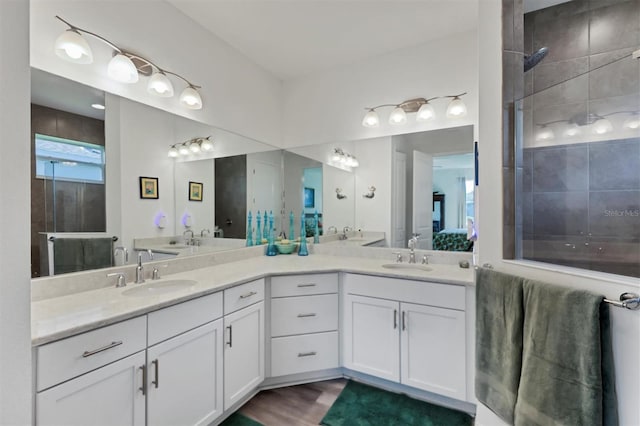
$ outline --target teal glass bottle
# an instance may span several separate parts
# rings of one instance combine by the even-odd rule
[[[261,218],[260,211],[258,211],[256,215],[256,224],[257,222],[256,231],[255,245],[260,245],[261,243],[262,238],[261,227]]]
[[[300,244],[298,250],[298,255],[301,256],[308,256],[309,254],[307,246],[306,238],[305,221],[304,213],[302,213],[301,216],[301,221],[300,240]]]
[[[246,246],[248,247],[253,246],[253,238],[252,231],[253,233],[252,226],[252,215],[251,211],[249,211],[247,220],[248,222],[247,230],[246,235]]]
[[[314,215],[314,241],[313,239],[314,244],[320,243],[319,242],[319,231],[318,214],[317,210],[315,210]]]
[[[268,244],[266,252],[267,257],[268,256],[275,256],[279,253],[278,252],[277,248],[274,242],[274,230],[273,225],[274,219],[272,211],[269,216],[269,223],[268,240]]]
[[[263,234],[262,238],[268,240],[269,232],[269,230],[267,226],[268,220],[268,215],[266,209],[264,212],[263,230]]]
[[[289,217],[289,240],[291,241],[295,241],[294,222],[294,216],[293,211],[291,211]]]

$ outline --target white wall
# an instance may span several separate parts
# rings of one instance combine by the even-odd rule
[[[346,225],[354,229],[355,207],[355,174],[324,164],[323,165],[323,228],[326,235],[329,227],[335,226],[339,233]],[[341,189],[341,194],[347,197],[338,200],[336,191],[337,188]]]
[[[31,66],[140,102],[276,145],[281,141],[282,107],[281,82],[164,1],[154,0],[143,1],[71,0],[31,0]],[[94,64],[78,65],[59,59],[52,48],[55,40],[68,26],[55,19],[55,14],[77,26],[99,34],[119,46],[147,57],[161,66],[182,75],[195,84],[200,85],[204,108],[198,111],[187,110],[179,105],[178,98],[160,98],[146,93],[146,77],[142,77],[137,84],[128,85],[115,82],[106,77],[106,68],[112,52],[107,46],[88,36],[88,41],[94,53]],[[178,95],[184,86],[178,79],[172,81]],[[148,12],[153,8],[153,16]]]
[[[174,167],[175,199],[175,232],[180,235],[187,230],[181,220],[185,214],[191,216],[191,229],[196,236],[201,234],[202,230],[208,229],[213,237],[215,226],[215,164],[214,160],[209,159],[198,161],[175,163]],[[190,181],[203,183],[202,201],[190,201],[188,197]]]
[[[29,3],[25,1],[0,1],[0,51],[11,56],[0,61],[0,136],[0,237],[0,425],[29,425],[32,420],[32,405],[31,388],[32,384],[30,306],[30,245],[28,236],[30,231],[30,151],[28,142],[30,131],[30,75],[28,57],[29,23]]]
[[[477,33],[473,31],[413,47],[400,50],[326,72],[284,82],[284,111],[283,146],[288,147],[363,139],[402,133],[409,133],[446,127],[477,123],[478,86],[477,81]],[[468,109],[468,115],[453,122],[445,118],[446,100],[432,101],[439,118],[426,123],[415,123],[415,114],[409,114],[408,123],[402,126],[391,126],[387,123],[390,108],[380,108],[380,128],[364,128],[361,124],[365,112],[364,108],[389,103],[399,103],[410,98],[458,94],[465,91],[469,92],[463,99]]]
[[[479,61],[480,90],[479,121],[480,183],[478,200],[479,252],[481,264],[490,263],[498,270],[568,286],[595,291],[615,300],[624,291],[640,292],[639,285],[636,279],[551,265],[540,265],[533,262],[515,262],[502,260],[502,198],[502,113],[501,12],[501,2],[497,0],[483,0],[479,13]],[[640,339],[640,312],[611,308],[612,319],[617,392],[621,425],[640,425],[640,362]],[[476,422],[478,426],[497,425],[486,409],[480,408]]]

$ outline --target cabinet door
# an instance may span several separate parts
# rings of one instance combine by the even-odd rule
[[[401,320],[402,336],[401,340],[402,372],[401,382],[406,385],[443,395],[462,400],[466,400],[465,335],[465,313],[461,311],[406,303],[401,303]]]
[[[399,348],[399,303],[394,301],[354,295],[345,296],[344,339],[344,367],[393,381],[400,381]]]
[[[37,393],[36,398],[36,425],[59,425],[72,426],[103,425],[124,426],[128,425],[145,426],[145,397],[142,390],[143,384],[143,373],[142,368],[145,362],[145,352],[140,352],[44,391]]]
[[[229,408],[258,386],[264,379],[264,302],[260,302],[228,315],[224,317],[225,333],[224,358],[224,406],[225,410]]]
[[[147,408],[148,424],[156,426],[169,425],[207,425],[222,413],[223,383],[222,359],[223,355],[223,328],[221,318],[149,348],[147,352]]]

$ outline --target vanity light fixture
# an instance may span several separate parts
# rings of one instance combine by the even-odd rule
[[[198,91],[201,87],[192,83],[182,76],[178,74],[162,68],[155,63],[144,57],[121,48],[100,35],[75,26],[56,15],[56,18],[66,24],[69,28],[55,40],[55,51],[57,56],[68,61],[81,64],[89,64],[93,62],[93,56],[90,46],[82,35],[87,34],[106,44],[114,51],[113,56],[108,65],[107,74],[110,78],[123,83],[132,84],[138,81],[140,75],[150,77],[147,86],[147,91],[154,95],[162,97],[174,97],[174,87],[167,75],[171,75],[185,82],[187,86],[181,93],[179,100],[180,104],[187,108],[197,110],[203,107],[202,99]]]
[[[344,151],[340,148],[334,148],[334,150],[330,157],[330,164],[341,166],[345,167],[354,168],[359,166],[359,162],[355,156],[348,153]]]
[[[434,118],[436,114],[432,104],[430,102],[437,99],[452,98],[447,107],[446,114],[448,118],[459,118],[467,115],[467,109],[461,97],[467,94],[466,92],[456,95],[448,95],[429,98],[417,98],[404,101],[399,104],[384,104],[373,107],[366,107],[367,111],[362,121],[363,127],[378,127],[380,122],[379,116],[376,110],[383,107],[394,107],[389,117],[389,124],[394,125],[401,125],[407,123],[407,113],[416,113],[416,122],[425,122]]]
[[[622,130],[635,130],[640,129],[640,111],[615,111],[610,113],[600,115],[595,113],[582,113],[574,116],[567,120],[557,120],[536,124],[539,128],[535,135],[535,141],[542,141],[554,139],[555,134],[551,126],[558,128],[565,137],[575,137],[583,133],[583,129],[586,128],[596,135],[604,135],[614,130],[613,123],[606,117],[622,114],[631,115],[622,124]]]
[[[171,145],[168,151],[168,157],[175,158],[182,156],[188,156],[192,154],[197,154],[201,152],[205,152],[213,150],[213,141],[211,141],[211,136],[206,137],[201,137],[193,138],[189,140],[184,142]]]

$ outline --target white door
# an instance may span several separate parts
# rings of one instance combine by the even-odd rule
[[[264,302],[260,302],[225,316],[224,320],[225,330],[224,361],[224,406],[225,410],[229,408],[258,386],[264,379]]]
[[[37,394],[36,399],[36,415],[35,424],[40,425],[56,425],[75,426],[100,425],[125,426],[130,425],[145,426],[145,397],[143,391],[143,367],[145,363],[145,352],[140,352]]]
[[[148,424],[156,426],[187,425],[208,425],[223,412],[223,320],[219,319],[151,347],[147,350],[147,406]]]
[[[392,193],[392,247],[401,248],[405,248],[407,244],[406,219],[406,185],[407,181],[406,170],[406,154],[399,152],[394,152],[393,180],[392,184],[393,188]]]
[[[410,386],[461,400],[466,400],[465,335],[465,313],[461,311],[407,303],[400,303],[402,313],[401,318],[402,336],[401,340],[402,368],[402,376],[401,383]]]
[[[348,294],[345,299],[344,338],[344,366],[350,369],[397,382],[400,378],[399,349],[399,303],[394,301]]]
[[[432,190],[433,180],[433,163],[432,156],[418,151],[413,151],[413,179],[412,199],[413,203],[412,220],[412,232],[420,235],[416,248],[425,249],[432,249],[432,228],[433,194]]]

